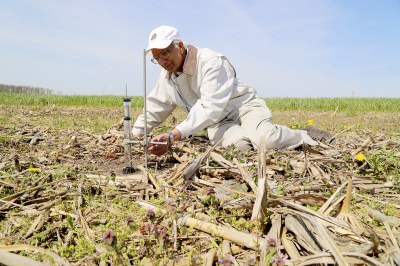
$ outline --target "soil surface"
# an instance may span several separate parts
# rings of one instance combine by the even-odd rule
[[[234,148],[211,147],[202,133],[189,141],[175,142],[167,155],[160,157],[148,155],[148,170],[143,169],[145,155],[141,146],[132,145],[132,162],[135,172],[127,175],[121,170],[128,164],[124,155],[122,111],[114,109],[46,107],[0,106],[0,251],[17,255],[17,260],[29,259],[57,265],[202,265],[208,261],[210,265],[307,265],[335,264],[346,265],[399,265],[400,213],[400,151],[399,114],[367,113],[356,116],[339,113],[275,112],[275,122],[295,128],[304,128],[310,119],[317,126],[332,133],[336,142],[322,143],[316,147],[303,146],[295,150],[239,151]],[[182,115],[178,112],[155,132],[162,132],[171,127]]]

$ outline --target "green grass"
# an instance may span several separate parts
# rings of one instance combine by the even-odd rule
[[[311,111],[333,111],[354,113],[359,112],[400,112],[400,98],[264,98],[271,110],[288,111],[296,110]],[[76,106],[99,107],[118,107],[122,106],[122,96],[93,96],[71,95],[31,94],[0,93],[0,104],[7,105],[40,106],[54,105],[61,106]],[[131,96],[132,104],[132,108],[143,108],[143,97],[139,96]]]
[[[5,105],[12,105],[35,106],[46,106],[50,105],[65,106],[76,106],[89,107],[118,107],[122,106],[123,96],[103,95],[105,96],[93,96],[71,95],[62,95],[40,94],[34,94],[0,93],[0,104]],[[132,108],[143,108],[143,97],[137,96],[130,96],[132,103]]]
[[[265,99],[268,105],[271,110],[290,111],[294,110],[315,111],[328,111],[349,112],[353,113],[361,111],[374,112],[400,112],[400,98],[268,98],[270,99]]]

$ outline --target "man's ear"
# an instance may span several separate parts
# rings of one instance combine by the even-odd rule
[[[181,54],[185,53],[184,52],[184,45],[182,41],[179,41],[178,44],[179,49]]]

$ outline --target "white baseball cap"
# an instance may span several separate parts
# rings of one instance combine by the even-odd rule
[[[169,26],[160,26],[156,28],[150,33],[149,37],[148,48],[147,46],[146,51],[153,49],[163,49],[169,46],[173,40],[177,39],[181,39],[178,31],[176,28]]]

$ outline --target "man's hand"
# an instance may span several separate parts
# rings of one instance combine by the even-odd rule
[[[148,149],[148,153],[149,152],[158,156],[162,155],[166,153],[167,153],[169,147],[167,146],[169,145],[159,144],[153,144],[155,145],[151,145]],[[167,133],[163,133],[152,138],[151,141],[158,142],[165,142],[169,143],[169,134]]]
[[[169,149],[170,143],[176,140],[180,140],[182,136],[180,131],[175,128],[170,131],[171,132],[161,134],[156,136],[151,139],[151,141],[156,142],[164,142],[168,143],[168,145],[162,144],[156,144],[152,145],[148,148],[148,152],[149,152],[158,156],[165,154]]]

